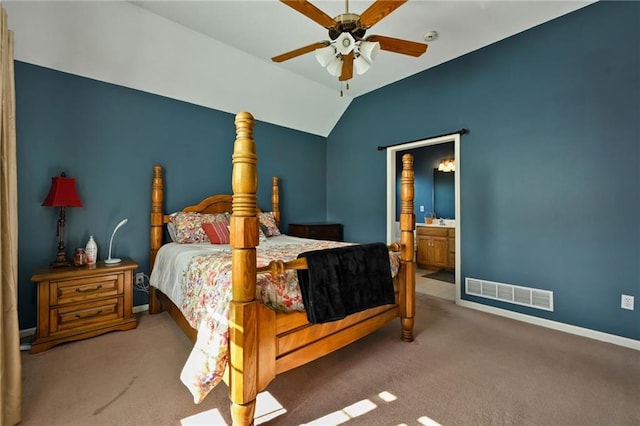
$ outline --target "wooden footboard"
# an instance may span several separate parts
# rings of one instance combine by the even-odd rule
[[[257,200],[257,157],[253,136],[254,120],[250,113],[242,112],[236,115],[236,139],[234,144],[232,182],[233,194],[230,207],[217,204],[211,211],[231,211],[230,234],[232,250],[232,298],[229,314],[229,364],[226,378],[231,402],[231,412],[234,425],[249,425],[253,423],[257,393],[263,390],[279,374],[309,362],[338,349],[370,333],[400,316],[402,341],[412,341],[415,305],[414,234],[415,220],[413,207],[414,191],[413,157],[408,154],[404,155],[401,183],[401,213],[400,217],[401,241],[394,248],[400,251],[401,267],[394,281],[397,303],[373,308],[350,315],[342,320],[320,324],[309,324],[305,313],[277,313],[256,300],[256,281],[257,273],[256,250],[259,226]],[[163,194],[162,168],[155,165],[152,186],[151,234],[150,265],[152,269],[156,254],[162,243],[162,238],[168,217],[162,210]],[[177,307],[157,289],[150,287],[150,314],[166,309],[194,342],[197,334],[186,321]],[[278,181],[275,177],[272,183],[272,210],[279,220],[279,198]],[[305,268],[304,259],[285,264],[266,267],[283,270],[287,268]],[[200,211],[213,201],[204,201],[188,211]],[[214,195],[215,203],[223,203]]]

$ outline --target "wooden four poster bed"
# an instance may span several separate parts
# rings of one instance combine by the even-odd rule
[[[401,340],[409,342],[413,340],[415,297],[414,236],[414,186],[413,157],[404,155],[401,182],[400,242],[389,245],[389,251],[399,251],[400,266],[393,280],[396,303],[375,307],[349,315],[340,320],[318,324],[309,324],[305,312],[275,312],[256,299],[257,274],[261,272],[280,274],[287,269],[303,269],[307,267],[305,257],[290,262],[274,261],[262,268],[257,268],[256,247],[259,243],[259,226],[257,200],[257,157],[253,137],[254,119],[250,113],[242,112],[235,117],[236,133],[233,156],[232,187],[234,195],[213,195],[181,211],[212,213],[230,212],[231,299],[229,308],[228,361],[223,380],[228,384],[231,403],[231,414],[234,425],[248,425],[253,423],[256,397],[277,375],[326,355],[376,330],[395,318],[400,316]],[[161,166],[154,166],[153,171],[150,240],[150,267],[153,271],[170,216],[163,211],[164,185]],[[192,341],[196,342],[198,331],[190,325],[178,306],[152,283],[149,292],[149,314],[167,311]],[[279,199],[278,178],[272,178],[272,212],[279,221]]]

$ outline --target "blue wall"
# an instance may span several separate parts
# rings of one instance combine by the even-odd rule
[[[329,136],[327,149],[328,219],[345,223],[345,239],[355,241],[384,240],[386,227],[385,194],[385,153],[376,150],[377,145],[388,145],[467,128],[471,133],[462,136],[459,169],[461,180],[461,237],[462,276],[553,290],[556,311],[548,312],[462,295],[464,299],[634,339],[640,339],[640,309],[629,311],[620,309],[621,293],[633,295],[640,301],[640,13],[639,2],[600,2],[356,99]]]
[[[55,233],[58,209],[40,207],[50,187],[51,178],[63,171],[76,179],[83,208],[67,208],[66,235],[65,241],[69,257],[75,247],[84,247],[91,233],[98,245],[98,258],[103,259],[107,254],[109,237],[116,224],[124,217],[130,219],[114,239],[113,254],[122,257],[131,257],[141,265],[139,270],[149,274],[149,221],[152,168],[156,163],[165,167],[165,209],[171,211],[196,202],[210,194],[231,192],[231,157],[235,136],[234,115],[198,106],[15,61],[19,210],[19,314],[21,329],[36,326],[36,291],[30,278],[37,268],[48,265],[55,258],[57,241]],[[257,121],[255,131],[259,175],[258,204],[264,208],[270,208],[271,176],[280,176],[282,225],[285,231],[290,221],[325,219],[326,197],[325,138]],[[135,291],[134,305],[147,304],[147,294]]]
[[[550,313],[462,295],[465,299],[639,340],[640,310],[620,310],[620,294],[632,294],[640,301],[640,93],[640,4],[636,2],[600,2],[354,100],[326,141],[320,137],[260,122],[255,133],[259,158],[259,205],[268,207],[271,175],[280,175],[283,230],[292,221],[333,220],[345,224],[345,239],[364,242],[386,239],[386,154],[377,147],[467,128],[471,133],[462,136],[459,171],[461,176],[462,276],[553,290],[556,310]],[[19,215],[19,312],[21,329],[36,326],[36,286],[28,279],[37,268],[52,262],[56,249],[55,227],[58,211],[40,206],[53,177],[63,171],[76,178],[84,207],[67,209],[67,249],[84,246],[90,233],[98,239],[99,257],[104,259],[110,232],[122,217],[130,218],[114,243],[114,255],[133,257],[148,275],[148,240],[151,171],[154,164],[166,166],[166,211],[173,210],[213,193],[230,191],[231,156],[234,134],[233,115],[16,61]],[[135,305],[147,303],[146,294],[135,292]]]

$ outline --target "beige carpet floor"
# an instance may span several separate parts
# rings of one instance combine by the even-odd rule
[[[640,352],[459,307],[449,300],[418,294],[414,343],[400,342],[400,325],[395,321],[360,341],[304,366],[278,376],[258,401],[258,422],[271,425],[328,424],[368,425],[640,425]],[[179,380],[180,371],[192,345],[164,312],[156,316],[141,315],[138,328],[62,345],[40,354],[23,353],[24,413],[22,425],[199,425],[230,424],[226,384],[220,384],[201,405],[194,405],[189,393]]]

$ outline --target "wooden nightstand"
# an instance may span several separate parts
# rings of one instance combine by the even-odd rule
[[[123,259],[121,263],[107,266],[102,260],[92,267],[87,266],[52,269],[48,267],[39,269],[30,279],[38,284],[38,308],[36,337],[32,344],[31,353],[41,352],[61,343],[93,337],[111,331],[137,328],[137,321],[132,312],[133,298],[133,271],[139,266],[130,259]]]
[[[310,223],[289,224],[288,235],[305,238],[338,241],[342,241],[343,237],[343,225],[338,223],[314,222]]]

